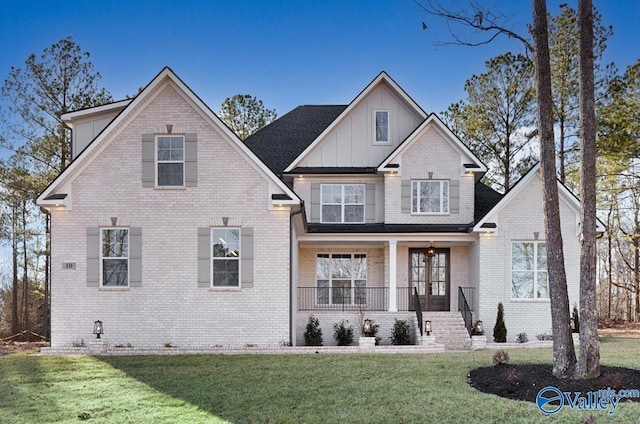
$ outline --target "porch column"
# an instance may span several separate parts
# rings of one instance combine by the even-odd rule
[[[396,280],[397,270],[397,240],[388,240],[389,250],[389,294],[389,312],[397,312],[397,284]]]

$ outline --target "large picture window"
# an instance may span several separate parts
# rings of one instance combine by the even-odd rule
[[[157,154],[157,186],[176,187],[180,187],[184,186],[184,136],[159,136],[156,138]]]
[[[321,187],[321,218],[323,223],[365,223],[365,184],[349,185],[324,184]]]
[[[546,250],[546,243],[539,241],[521,241],[512,243],[512,299],[549,299],[549,293]]]
[[[231,229],[227,228],[213,228],[211,233],[212,247],[212,271],[213,275],[212,282],[213,287],[240,287],[240,274],[239,276],[241,250],[240,241],[240,229],[236,228]]]
[[[120,228],[101,229],[101,264],[102,286],[107,287],[129,287],[129,230]]]
[[[412,181],[412,213],[423,214],[445,214],[449,213],[449,181],[439,181],[430,180],[426,181]]]
[[[317,304],[366,304],[367,266],[367,258],[366,254],[318,254],[316,262],[317,297]]]

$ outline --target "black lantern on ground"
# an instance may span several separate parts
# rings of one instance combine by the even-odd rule
[[[476,322],[474,326],[473,325],[472,335],[483,335],[484,333],[483,326],[483,322],[480,320]]]
[[[432,331],[432,323],[430,320],[426,320],[424,324],[424,334],[425,332],[427,336],[430,336],[430,334]]]
[[[365,319],[364,321],[363,328],[363,332],[365,336],[370,336],[372,327],[372,324],[370,319]]]
[[[99,320],[98,320],[94,322],[94,329],[93,334],[95,334],[98,336],[95,338],[99,339],[101,338],[101,334],[104,334],[103,329],[103,323]]]

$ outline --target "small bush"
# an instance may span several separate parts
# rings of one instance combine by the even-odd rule
[[[524,332],[517,334],[516,341],[518,343],[526,343],[529,341],[528,338],[527,334]]]
[[[493,358],[493,364],[496,365],[504,365],[508,363],[510,359],[507,351],[503,350],[499,350],[494,353]]]
[[[399,320],[394,318],[395,321],[391,337],[390,337],[392,345],[408,345],[410,342],[409,330],[409,326],[406,320]]]
[[[507,331],[506,326],[504,320],[504,311],[503,304],[499,302],[498,306],[497,319],[493,331],[494,342],[499,343],[506,343],[507,337]]]
[[[572,316],[573,324],[574,324],[572,332],[575,333],[579,333],[580,331],[580,325],[578,309],[576,305],[574,305]]]
[[[538,340],[543,341],[549,341],[553,340],[553,338],[552,334],[546,333],[539,334],[536,336]]]
[[[319,321],[315,316],[310,316],[308,321],[304,335],[305,344],[308,346],[322,346],[323,342],[322,335],[322,330],[320,327]]]
[[[82,339],[78,339],[72,342],[72,347],[86,347],[85,341]]]
[[[505,371],[504,376],[505,380],[514,386],[519,384],[520,377],[520,373],[519,372],[516,368],[511,368],[511,367]]]
[[[338,323],[334,323],[334,337],[339,347],[340,346],[346,346],[350,345],[353,341],[353,326],[347,326],[348,320],[342,320]]]
[[[623,384],[623,378],[622,374],[617,372],[612,372],[614,373],[609,373],[602,376],[600,381],[604,387],[609,387],[617,389],[621,389]]]

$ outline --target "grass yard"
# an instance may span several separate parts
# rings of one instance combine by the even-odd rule
[[[598,423],[640,423],[640,403],[622,403],[611,417],[602,411],[580,412],[565,408],[552,417],[545,417],[533,403],[513,401],[481,393],[468,386],[466,379],[469,369],[492,364],[493,349],[466,353],[451,353],[432,355],[342,355],[336,354],[219,356],[215,355],[103,357],[78,356],[56,357],[22,354],[0,357],[0,423],[77,423],[85,420],[90,423],[258,423],[262,422],[285,423],[319,422],[336,423],[405,423],[556,422],[579,423],[591,417]],[[604,338],[601,344],[602,364],[638,368],[640,339]],[[514,349],[509,351],[512,363],[528,363],[551,362],[551,349]]]

